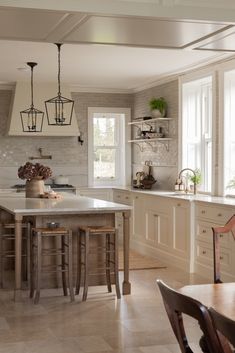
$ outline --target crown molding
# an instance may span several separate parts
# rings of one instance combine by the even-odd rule
[[[228,53],[222,53],[224,54],[219,54],[215,57],[210,59],[199,62],[196,65],[194,64],[187,66],[176,71],[161,75],[155,80],[137,87],[133,88],[133,92],[135,93],[167,83],[171,81],[176,80],[181,76],[195,71],[201,69],[208,67],[208,68],[221,63],[232,60],[234,59],[234,55],[232,56]]]
[[[124,89],[108,88],[90,87],[84,87],[76,85],[70,85],[69,87],[72,93],[78,92],[79,93],[102,93],[125,94],[130,94],[134,93],[134,90],[132,89]]]

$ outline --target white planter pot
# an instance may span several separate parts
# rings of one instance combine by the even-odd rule
[[[152,115],[155,119],[156,118],[164,117],[166,113],[164,109],[163,113],[161,113],[158,109],[154,109],[153,111],[152,109]]]

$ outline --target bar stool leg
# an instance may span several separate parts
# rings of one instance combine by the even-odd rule
[[[35,286],[35,278],[34,274],[35,270],[34,261],[34,237],[35,239],[33,231],[30,235],[30,298],[33,298],[34,294]]]
[[[27,225],[26,234],[26,247],[27,269],[27,274],[26,278],[28,282],[29,284],[31,280],[31,278],[30,263],[30,259],[31,253],[30,255],[31,248],[30,243],[31,229],[31,225],[28,221]]]
[[[73,268],[72,251],[72,232],[70,229],[68,236],[68,273],[69,289],[71,301],[74,301],[75,297],[74,299],[73,279]]]
[[[89,247],[89,230],[86,230],[85,234],[84,235],[84,242],[85,246],[84,255],[84,283],[83,298],[82,300],[86,302],[88,290],[88,265]]]
[[[111,279],[111,272],[110,265],[111,267],[110,256],[110,250],[111,252],[110,243],[110,237],[111,235],[107,233],[106,236],[106,279],[108,290],[108,292],[112,292]]]
[[[114,235],[114,246],[115,266],[114,273],[115,271],[115,280],[116,294],[118,299],[120,299],[121,298],[119,282],[119,274],[118,257],[118,231],[116,228]]]
[[[37,235],[37,263],[36,280],[36,293],[34,301],[35,305],[36,304],[39,302],[40,294],[41,280],[41,276],[42,258],[42,237],[41,232],[38,232]]]
[[[4,268],[4,259],[3,257],[4,251],[3,245],[4,241],[3,243],[2,233],[0,235],[0,288],[3,288],[3,284]],[[1,226],[1,230],[2,232],[2,227]]]
[[[64,296],[67,296],[68,294],[67,286],[66,275],[66,258],[65,241],[65,236],[61,236],[61,249],[62,253],[61,257],[62,265],[62,283]]]
[[[78,295],[79,295],[81,282],[81,266],[82,268],[81,261],[81,234],[80,229],[78,229],[77,242],[77,270],[76,287],[75,294]]]

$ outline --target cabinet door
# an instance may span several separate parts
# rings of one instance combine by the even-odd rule
[[[190,239],[191,233],[190,235],[189,216],[190,218],[189,210],[189,206],[183,202],[178,202],[174,203],[172,209],[173,214],[172,215],[172,245],[173,251],[179,254],[189,257],[189,247]]]
[[[143,195],[133,195],[133,201],[132,220],[132,233],[135,238],[139,238],[140,240],[144,240],[145,238],[145,199]]]
[[[169,248],[169,218],[168,214],[163,214],[165,213],[158,212],[151,210],[146,210],[146,224],[145,239],[148,244],[156,247],[156,246],[160,248],[165,249]]]

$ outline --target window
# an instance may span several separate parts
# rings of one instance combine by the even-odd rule
[[[89,185],[124,185],[128,182],[127,177],[128,173],[127,168],[127,163],[129,155],[128,146],[126,145],[127,135],[127,122],[130,117],[130,109],[108,108],[89,108],[88,112],[89,122]],[[129,170],[131,166],[129,162]]]
[[[201,170],[202,180],[200,187],[200,191],[207,192],[212,192],[212,77],[208,76],[203,78],[185,83],[182,86],[182,168],[188,168],[197,169]]]
[[[223,166],[224,174],[224,194],[235,195],[235,117],[235,70],[225,72],[224,77],[224,134],[223,138],[224,144],[224,168]]]

